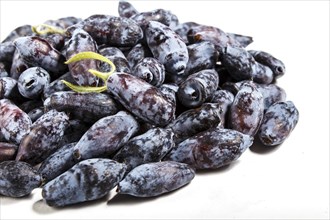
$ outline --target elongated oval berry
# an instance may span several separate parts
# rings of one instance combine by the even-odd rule
[[[104,44],[110,46],[134,46],[143,36],[142,30],[136,22],[130,19],[123,17],[119,17],[107,15],[92,15],[83,21],[83,29],[89,33],[99,45]]]
[[[18,50],[23,59],[30,65],[35,66],[39,66],[51,73],[55,74],[55,78],[60,75],[61,75],[66,71],[67,67],[64,63],[65,59],[63,55],[49,44],[47,41],[39,37],[22,37],[15,39],[14,44]]]
[[[121,147],[138,131],[139,125],[132,115],[123,111],[121,111],[114,115],[102,118],[92,125],[77,143],[74,148],[74,155],[77,160],[81,160],[96,157],[101,157],[108,156],[113,153]]]
[[[148,45],[154,57],[160,61],[164,65],[166,70],[171,74],[177,75],[183,73],[187,65],[189,57],[187,48],[185,44],[177,34],[167,26],[156,21],[149,21],[145,32]]]
[[[11,141],[19,145],[24,136],[30,132],[30,127],[31,129],[32,122],[29,116],[9,100],[7,99],[1,99],[0,102],[0,130],[3,136],[6,140]]]
[[[145,163],[154,162],[159,162],[172,148],[175,144],[173,139],[174,133],[170,129],[154,128],[155,129],[150,129],[145,133],[141,135],[135,137],[128,141],[115,155],[112,159],[127,165],[127,172],[140,165]]]
[[[273,71],[275,79],[276,78],[278,78],[284,75],[285,73],[285,66],[283,62],[275,57],[268,53],[263,51],[249,50],[248,52],[253,56],[256,61],[268,67]]]
[[[285,140],[291,133],[295,127],[298,122],[299,118],[299,113],[292,101],[287,101],[285,102],[278,102],[270,106],[265,113],[263,120],[260,127],[258,136],[262,143],[267,146],[273,146],[277,145],[282,144]]]
[[[51,154],[59,148],[58,143],[63,135],[66,128],[67,128],[69,119],[67,115],[63,112],[59,112],[55,110],[50,110],[50,111],[41,116],[38,120],[33,123],[31,127],[31,131],[23,138],[20,144],[16,158],[17,161],[24,161],[29,163],[35,165],[41,162],[45,159]]]
[[[195,174],[194,170],[186,164],[176,162],[172,161],[165,161],[163,162],[148,163],[139,166],[132,170],[119,184],[117,190],[119,194],[127,194],[138,197],[151,197],[160,195],[177,189],[187,184],[194,178]]]
[[[113,74],[108,78],[107,83],[108,92],[112,94],[120,103],[135,115],[146,122],[151,123],[157,126],[164,126],[168,124],[174,117],[175,111],[175,107],[171,100],[167,100],[163,95],[157,88],[153,86],[141,79],[129,74],[117,72]]]
[[[67,61],[72,57],[81,52],[85,52],[89,51],[93,52],[97,52],[98,49],[96,43],[92,37],[85,31],[79,28],[72,30],[70,41],[69,39],[65,44],[65,54]],[[98,69],[98,61],[91,59],[86,59],[80,61],[68,64],[69,69],[72,76],[78,85],[94,86],[98,84],[98,79],[87,70],[92,69]]]
[[[201,132],[191,137],[176,145],[169,153],[164,160],[169,160],[176,161],[188,164],[193,167],[197,169],[215,169],[229,164],[240,157],[244,151],[252,145],[253,141],[253,137],[249,136],[237,131],[233,130],[216,127],[203,132]]]
[[[210,98],[215,91],[217,90],[219,82],[219,77],[217,72],[213,69],[209,69],[205,70],[202,70],[189,76],[184,82],[180,84],[177,95],[180,103],[189,108],[197,107],[203,104],[206,100]]]
[[[126,169],[125,165],[109,159],[88,159],[77,164],[67,171],[46,184],[43,188],[42,195],[48,205],[59,207],[98,199],[107,195],[119,182],[122,179]]]
[[[50,97],[44,101],[44,105],[46,109],[55,109],[61,111],[70,112],[72,117],[80,119],[84,121],[93,123],[102,118],[108,116],[116,114],[120,110],[120,105],[115,102],[113,98],[110,97],[110,95],[101,93],[80,93],[69,91],[64,91],[60,92],[56,92],[50,95]]]
[[[173,121],[165,127],[172,129],[175,135],[175,143],[179,143],[188,138],[198,133],[206,130],[210,128],[218,126],[221,122],[221,111],[220,104],[212,103],[205,103],[198,108],[188,110],[182,113]]]
[[[264,102],[262,94],[257,87],[251,80],[242,84],[238,92],[235,97],[230,109],[230,114],[229,127],[233,129],[252,136],[256,134],[258,130],[263,117],[264,111]]]
[[[29,195],[33,189],[38,188],[42,182],[42,178],[32,166],[24,162],[10,161],[5,161],[0,163],[0,194],[5,196],[14,197],[21,197]]]

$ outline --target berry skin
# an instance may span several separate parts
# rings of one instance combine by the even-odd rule
[[[26,70],[19,76],[18,81],[18,89],[21,95],[27,98],[32,99],[37,99],[43,92],[44,88],[48,86],[50,82],[50,76],[48,72],[42,68],[40,67],[31,67]]]
[[[5,196],[14,197],[23,197],[29,195],[33,189],[37,188],[41,185],[42,181],[41,176],[37,172],[31,165],[24,162],[12,161],[4,161],[0,163],[0,194]]]
[[[186,164],[176,162],[172,161],[163,161],[165,162],[147,163],[139,166],[134,169],[129,173],[126,176],[119,184],[117,190],[119,194],[128,194],[137,197],[151,197],[156,196],[172,191],[181,187],[189,183],[193,179],[195,175],[195,171]]]
[[[258,136],[260,140],[264,145],[269,146],[275,146],[283,143],[285,140],[291,133],[295,127],[298,122],[299,118],[299,113],[297,109],[292,101],[288,101],[284,102],[278,102],[270,106],[266,111],[262,122],[259,131]]]
[[[107,195],[111,189],[115,187],[123,177],[126,169],[125,165],[109,159],[98,159],[93,159],[85,160],[77,164],[70,169],[46,184],[42,190],[42,196],[48,205],[58,207],[99,199]]]

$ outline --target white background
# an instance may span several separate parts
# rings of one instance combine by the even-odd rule
[[[329,13],[329,1],[275,1],[271,2],[253,1],[145,1],[132,2],[139,11],[161,8],[170,10],[178,16],[181,22],[190,21],[217,26],[223,30],[253,36],[255,42],[247,48],[267,51],[284,61],[287,71],[285,76],[278,80],[278,85],[286,90],[288,100],[292,100],[300,111],[300,119],[296,128],[284,144],[272,150],[263,150],[257,147],[247,150],[238,161],[227,168],[209,172],[200,172],[188,186],[167,195],[152,199],[137,199],[126,196],[117,197],[107,203],[106,199],[86,204],[60,209],[49,208],[41,199],[40,189],[35,190],[30,197],[21,199],[0,198],[0,219],[120,219],[166,219],[170,218],[183,219],[203,218],[224,219],[329,219],[329,213]],[[117,1],[1,1],[1,41],[15,27],[25,24],[39,24],[46,20],[72,15],[83,18],[97,13],[117,15]]]

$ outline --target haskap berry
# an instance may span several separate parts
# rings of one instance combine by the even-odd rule
[[[72,16],[47,21],[37,26],[25,25],[15,28],[0,44],[0,194],[9,197],[24,197],[40,186],[46,204],[59,207],[98,199],[105,196],[117,186],[116,195],[127,194],[137,197],[154,197],[176,190],[189,183],[201,169],[218,169],[235,161],[258,139],[266,149],[283,143],[297,125],[299,113],[293,102],[286,100],[286,91],[278,85],[276,79],[285,75],[285,67],[282,61],[265,51],[248,49],[253,42],[252,37],[235,33],[227,33],[218,27],[201,24],[196,21],[180,22],[176,15],[166,9],[157,9],[149,11],[139,11],[129,2],[119,1],[118,16],[102,14],[86,15],[86,20]]]

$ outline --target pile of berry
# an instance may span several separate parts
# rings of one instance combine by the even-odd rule
[[[46,21],[43,25],[33,26],[27,25],[16,28],[0,45],[0,194],[12,197],[22,197],[31,193],[35,188],[42,187],[42,197],[49,206],[63,206],[102,198],[117,186],[117,194],[127,194],[139,197],[157,196],[177,189],[189,183],[200,169],[216,169],[237,160],[256,138],[266,147],[278,146],[288,137],[298,122],[299,114],[292,101],[287,101],[285,91],[276,84],[276,79],[284,75],[285,67],[282,62],[267,52],[245,49],[252,41],[252,37],[231,33],[227,33],[216,27],[190,22],[180,23],[176,15],[164,9],[142,12],[138,12],[129,2],[119,1],[119,16],[105,15],[93,15],[85,19],[69,17]]]

